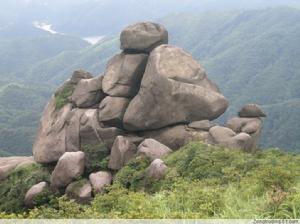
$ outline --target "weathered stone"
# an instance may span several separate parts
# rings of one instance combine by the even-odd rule
[[[187,126],[183,125],[176,125],[176,126],[159,129],[158,130],[148,131],[141,133],[141,135],[145,138],[152,138],[174,150],[176,150],[180,148],[188,143],[192,141],[206,141],[208,138],[208,132],[204,131],[200,131],[189,128]]]
[[[244,132],[250,134],[252,134],[256,132],[262,128],[262,120],[259,118],[244,118],[236,117],[231,119],[226,123],[226,127],[227,127],[231,129],[237,133]]]
[[[262,110],[257,104],[248,104],[244,106],[243,106],[241,110],[240,110],[238,114],[239,114],[240,117],[266,117],[266,115]]]
[[[84,79],[89,79],[93,78],[93,75],[90,73],[83,70],[76,70],[78,71],[74,71],[70,80],[71,83],[75,85],[81,80]]]
[[[115,97],[107,96],[101,103],[99,107],[99,121],[103,123],[106,126],[117,127],[122,128],[123,126],[123,118],[127,107],[129,103],[129,99],[121,97]]]
[[[72,105],[68,103],[60,109],[56,109],[55,102],[55,98],[53,95],[50,101],[45,108],[42,116],[35,141],[33,145],[33,153],[35,161],[39,163],[47,163],[56,162],[66,151],[66,122],[68,121],[71,109],[72,109]]]
[[[111,148],[116,137],[123,134],[123,131],[117,128],[113,127],[104,127],[104,126],[100,124],[98,117],[99,117],[98,109],[87,109],[83,114],[81,117],[80,122],[80,139],[81,145],[91,145],[95,144],[104,143],[109,148]]]
[[[161,45],[154,50],[150,55],[146,69],[139,92],[130,103],[125,113],[123,121],[126,129],[131,131],[144,130],[151,130],[165,127],[173,124],[184,123],[189,123],[193,121],[206,120],[204,119],[212,120],[220,116],[227,109],[228,103],[225,97],[220,94],[215,84],[208,80],[205,72],[201,65],[182,49],[168,45]]]
[[[121,33],[120,37],[121,45],[121,49],[126,50],[149,52],[151,51],[156,47],[162,44],[167,44],[168,42],[168,33],[166,29],[162,26],[158,24],[154,23],[146,22],[141,22],[143,23],[139,23],[131,25],[125,28]]]
[[[58,162],[51,176],[51,186],[54,188],[60,188],[65,187],[69,184],[74,180],[82,175],[84,171],[85,161],[85,156],[83,152],[79,151],[77,152],[67,152],[63,154],[58,161]]]
[[[82,203],[87,203],[91,201],[92,199],[92,187],[89,181],[85,179],[81,179],[83,180],[75,181],[68,185],[65,192],[68,198],[69,197],[71,199],[75,199],[77,202]]]
[[[172,152],[172,150],[168,147],[157,141],[153,139],[146,139],[138,146],[138,151],[136,152],[140,155],[144,155],[147,157],[152,161],[156,159],[161,158],[166,155]]]
[[[189,124],[188,127],[191,128],[199,130],[208,131],[209,131],[210,127],[211,129],[210,121],[208,120],[204,120],[200,121],[195,121]]]
[[[99,103],[105,96],[105,95],[102,91],[102,76],[98,77],[97,77],[89,79],[81,79],[76,86],[74,90],[70,99],[77,107],[82,108],[86,108],[91,107]]]
[[[251,143],[249,143],[248,151],[252,151],[256,149],[258,145],[262,128],[262,120],[259,118],[246,118],[236,117],[231,119],[226,123],[226,127],[227,127],[233,130],[237,133],[239,133],[243,132],[249,134],[251,137]]]
[[[0,157],[0,181],[4,180],[13,170],[21,166],[34,163],[33,157],[18,157],[14,156],[16,157]]]
[[[147,169],[147,172],[149,177],[154,179],[159,180],[163,178],[167,170],[167,166],[165,164],[161,159],[155,159],[150,165]]]
[[[109,61],[103,78],[102,85],[103,91],[107,94],[111,96],[121,97],[125,97],[129,98],[134,97],[137,93],[140,87],[140,85],[145,69],[148,57],[148,54],[128,54],[122,53],[115,56]]]
[[[48,183],[44,182],[41,182],[31,187],[27,192],[25,196],[24,203],[26,207],[31,208],[34,206],[34,200],[43,193],[49,188]]]
[[[251,142],[251,136],[245,133],[236,134],[234,131],[228,128],[219,126],[214,126],[216,127],[212,127],[209,131],[209,137],[208,142],[212,144],[216,144],[221,145],[225,147],[232,148],[241,149],[247,151],[249,151],[250,146]]]
[[[111,173],[103,171],[99,171],[101,172],[98,172],[90,174],[89,179],[93,188],[93,189],[95,193],[103,193],[105,187],[110,185],[112,181],[112,177]]]
[[[113,146],[111,150],[110,161],[109,159],[108,167],[113,170],[118,170],[122,168],[129,160],[133,158],[137,150],[136,146],[125,137],[121,136],[118,136],[115,140]]]

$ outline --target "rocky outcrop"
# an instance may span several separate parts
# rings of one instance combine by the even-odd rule
[[[46,191],[49,189],[49,186],[47,182],[41,182],[37,184],[32,186],[27,192],[25,196],[24,203],[27,206],[25,207],[32,208],[34,205],[34,200],[44,193]]]
[[[176,124],[207,119],[212,120],[220,116],[227,109],[228,103],[224,96],[219,93],[217,88],[211,81],[207,79],[206,74],[201,65],[182,49],[168,45],[161,45],[151,52],[139,92],[130,103],[124,116],[124,125],[125,129],[133,131],[157,129]]]
[[[155,159],[150,165],[147,169],[147,175],[151,178],[156,179],[154,180],[159,180],[163,178],[166,173],[167,169],[167,167],[164,162],[160,159]]]
[[[112,177],[111,173],[104,171],[100,171],[95,173],[90,174],[89,179],[91,183],[94,193],[103,193],[106,186],[109,186],[112,182]]]
[[[81,108],[85,108],[92,107],[100,102],[105,96],[103,92],[102,91],[102,77],[94,77],[96,78],[84,79],[79,80],[73,92],[71,97],[71,101],[78,107]]]
[[[212,144],[218,144],[226,147],[240,149],[250,152],[256,150],[262,127],[262,119],[265,115],[260,107],[254,104],[245,105],[239,112],[239,116],[231,119],[223,127],[212,122],[226,111],[229,102],[221,93],[216,84],[209,79],[202,65],[184,50],[175,46],[168,45],[168,33],[165,28],[158,24],[146,22],[132,25],[125,28],[122,32],[120,38],[122,52],[113,57],[108,63],[103,76],[94,77],[89,73],[82,70],[75,71],[70,79],[65,82],[54,94],[44,110],[33,148],[34,160],[39,163],[56,165],[51,177],[51,187],[55,189],[64,190],[67,196],[83,203],[89,202],[94,193],[103,193],[106,186],[112,184],[114,175],[133,158],[143,155],[151,161],[150,166],[146,169],[148,177],[158,180],[162,179],[166,173],[167,165],[160,159],[192,141],[201,141]],[[0,181],[17,165],[13,162],[3,165],[0,159]],[[89,174],[89,180],[77,180]]]
[[[156,159],[162,158],[162,157],[171,153],[172,151],[171,149],[159,142],[153,139],[145,139],[138,147],[137,154],[140,155],[144,155],[150,159],[152,161]]]
[[[139,90],[141,81],[144,73],[147,62],[148,56],[147,54],[128,54],[122,53],[113,57],[108,63],[104,76],[102,84],[103,90],[108,95],[116,97],[125,97],[130,98],[135,96]]]
[[[99,107],[99,121],[106,126],[123,128],[123,118],[127,107],[130,101],[129,99],[122,97],[115,97],[107,96],[101,103]]]
[[[110,159],[109,158],[108,168],[112,169],[113,170],[118,170],[122,168],[129,160],[133,158],[136,153],[137,149],[137,147],[125,137],[121,136],[118,136],[115,140],[111,150]]]
[[[85,161],[85,157],[84,153],[79,151],[80,152],[67,152],[59,159],[57,164],[51,176],[51,187],[56,188],[60,188],[65,187],[69,184],[74,180],[82,175],[84,171]]]
[[[121,33],[120,37],[121,45],[121,49],[127,51],[128,51],[151,52],[154,48],[162,44],[164,44],[168,43],[168,33],[166,29],[162,26],[158,24],[149,22],[142,22],[144,23],[139,23],[131,25],[125,28]]]

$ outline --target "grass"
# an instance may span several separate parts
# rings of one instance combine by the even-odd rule
[[[81,205],[62,197],[56,203],[37,207],[22,216],[29,218],[149,218],[176,218],[180,219],[229,218],[300,218],[300,156],[283,152],[275,149],[266,150],[251,154],[236,150],[194,142],[163,158],[168,167],[168,171],[164,179],[158,181],[148,180],[146,169],[150,162],[142,157],[135,158],[116,174],[114,185],[106,189],[106,194],[97,194],[90,205]],[[10,214],[2,214],[2,217],[13,216]]]
[[[74,90],[74,86],[72,84],[66,83],[62,88],[62,89],[55,94],[55,103],[56,109],[60,109],[69,102],[69,98],[72,94]]]

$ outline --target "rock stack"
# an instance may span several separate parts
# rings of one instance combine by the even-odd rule
[[[203,67],[188,53],[182,49],[168,44],[168,33],[164,27],[158,24],[146,22],[129,26],[122,31],[120,38],[122,52],[116,55],[108,62],[107,67],[103,75],[96,77],[82,70],[74,72],[71,78],[64,83],[55,93],[45,108],[33,148],[34,159],[37,163],[46,164],[56,164],[51,179],[50,187],[54,188],[65,189],[66,194],[80,201],[89,201],[93,191],[97,193],[103,191],[103,187],[112,183],[114,173],[121,169],[128,161],[138,155],[143,155],[149,158],[152,162],[148,169],[149,175],[155,179],[161,179],[167,167],[160,158],[168,154],[193,140],[201,140],[205,142],[250,151],[255,150],[262,125],[260,117],[265,116],[257,105],[246,105],[240,112],[238,117],[227,122],[226,127],[214,126],[210,122],[224,113],[228,106],[228,101],[220,92],[216,84],[209,80]],[[108,159],[107,167],[103,170],[92,168],[91,163],[95,160],[99,163]],[[83,174],[89,178],[80,181],[75,181]],[[43,182],[39,188],[47,186]],[[30,199],[35,190],[31,190]]]

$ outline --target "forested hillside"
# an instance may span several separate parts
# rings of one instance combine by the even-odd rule
[[[225,96],[229,98],[231,106],[226,116],[232,116],[240,106],[248,102],[262,104],[268,116],[265,122],[262,140],[262,147],[273,146],[291,150],[299,149],[300,143],[300,116],[299,112],[300,106],[300,62],[300,11],[296,9],[283,7],[272,9],[210,13],[178,14],[157,20],[169,30],[171,43],[184,48],[193,54],[205,67],[209,76],[218,84]],[[22,76],[22,84],[18,79],[19,87],[12,86],[5,82],[1,84],[0,101],[1,118],[4,120],[0,130],[0,148],[7,151],[22,153],[30,153],[32,140],[41,111],[54,88],[70,77],[71,72],[76,69],[83,68],[97,75],[102,73],[108,58],[114,53],[118,51],[119,44],[117,40],[112,37],[108,37],[98,44],[85,47],[83,43],[79,40],[67,45],[66,49],[57,55],[53,53],[41,58],[35,63],[29,63],[30,67],[23,67],[22,72],[16,72],[12,75],[0,74],[0,75],[10,81]],[[22,61],[23,54],[7,54],[7,61],[18,60]],[[20,107],[19,103],[13,103],[12,96],[19,96],[18,100],[23,101],[25,105]],[[32,93],[33,99],[26,100]],[[23,99],[28,90],[30,94]],[[26,119],[26,113],[30,117]]]

